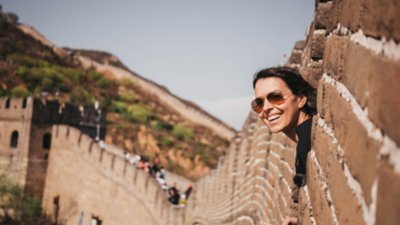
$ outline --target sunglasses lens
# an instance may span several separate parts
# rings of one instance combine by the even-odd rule
[[[251,104],[253,111],[257,112],[255,113],[260,113],[262,110],[264,102],[262,98],[257,98],[253,100]]]
[[[283,97],[282,93],[271,93],[267,95],[267,100],[272,104],[276,105],[280,105],[284,103],[285,101],[284,97]]]

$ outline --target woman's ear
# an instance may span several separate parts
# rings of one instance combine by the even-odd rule
[[[298,103],[299,108],[303,108],[307,102],[307,96],[305,95],[299,95],[301,96],[297,96],[299,100]]]

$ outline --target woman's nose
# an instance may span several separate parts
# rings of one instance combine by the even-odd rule
[[[266,116],[268,111],[270,111],[273,107],[273,106],[269,101],[265,99],[264,103],[263,104],[262,110],[259,114],[260,117],[262,117]]]
[[[274,106],[274,105],[270,103],[266,98],[264,101],[263,107],[263,111],[267,111],[273,108]]]

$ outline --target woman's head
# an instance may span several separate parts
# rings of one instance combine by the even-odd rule
[[[259,71],[254,77],[253,82],[253,86],[255,94],[255,98],[252,103],[252,108],[273,132],[278,132],[282,131],[288,134],[294,132],[296,127],[306,118],[310,117],[316,113],[315,94],[315,89],[308,84],[296,70],[286,67],[273,67]]]

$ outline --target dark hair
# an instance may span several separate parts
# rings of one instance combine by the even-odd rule
[[[317,111],[316,106],[316,90],[309,84],[305,81],[299,72],[294,69],[287,67],[270,67],[272,68],[267,68],[260,71],[254,75],[253,82],[253,90],[257,82],[260,79],[271,77],[276,77],[282,79],[286,84],[295,96],[303,95],[307,97],[307,102],[302,109],[306,114],[311,115],[315,115]]]

